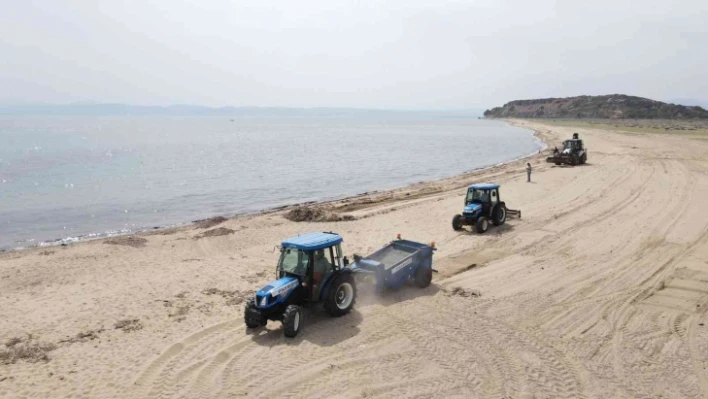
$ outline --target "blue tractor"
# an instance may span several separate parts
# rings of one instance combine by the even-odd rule
[[[504,224],[508,216],[521,216],[521,212],[517,210],[512,210],[507,208],[505,202],[501,201],[499,191],[500,185],[488,183],[470,184],[466,194],[463,213],[454,216],[452,222],[452,226],[455,231],[461,231],[465,225],[474,226],[476,233],[485,233],[488,229],[490,221],[496,226],[500,226]]]
[[[277,279],[258,290],[253,298],[248,299],[245,306],[245,323],[248,328],[264,327],[269,319],[282,321],[285,337],[295,337],[301,329],[303,318],[302,309],[322,302],[325,309],[331,316],[338,317],[350,312],[354,304],[356,296],[356,287],[349,261],[343,254],[341,246],[342,237],[336,233],[326,232],[315,232],[287,239],[281,243],[281,250],[277,270]]]

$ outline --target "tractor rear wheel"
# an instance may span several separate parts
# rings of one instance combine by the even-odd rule
[[[584,153],[581,158],[580,160],[580,164],[585,164],[587,159],[587,155]]]
[[[325,311],[334,317],[340,317],[350,312],[354,304],[356,296],[356,288],[354,280],[351,274],[341,274],[340,276],[336,277],[331,286],[324,304]]]
[[[501,203],[502,204],[497,205],[494,211],[492,223],[496,226],[500,226],[504,224],[506,220],[507,216],[507,210],[505,206],[505,204]]]
[[[283,315],[283,323],[284,335],[291,338],[295,337],[299,332],[301,328],[302,324],[302,312],[301,308],[296,305],[288,305]]]
[[[244,320],[247,328],[256,328],[267,324],[267,319],[260,315],[252,311],[256,309],[254,298],[249,298],[246,302],[244,312]]]
[[[477,233],[481,234],[486,232],[488,228],[489,222],[487,218],[483,216],[482,216],[480,217],[479,217],[475,225],[475,229]]]
[[[415,274],[415,285],[420,288],[425,288],[429,286],[432,280],[432,269],[427,267],[419,267]]]
[[[452,226],[455,231],[458,231],[462,230],[462,215],[458,214],[454,216],[452,220]]]

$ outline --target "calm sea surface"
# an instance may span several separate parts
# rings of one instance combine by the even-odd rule
[[[440,178],[514,159],[538,151],[540,144],[528,131],[494,121],[471,119],[421,118],[401,120],[297,119],[256,120],[209,117],[176,118],[90,117],[0,117],[0,249],[34,246],[59,239],[70,242],[78,237],[93,237],[181,223],[212,216],[252,212],[286,204],[334,198]]]

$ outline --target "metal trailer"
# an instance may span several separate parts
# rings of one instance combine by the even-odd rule
[[[355,262],[350,265],[356,279],[374,283],[377,291],[381,291],[387,288],[398,289],[409,280],[413,280],[418,287],[425,288],[430,284],[433,272],[437,272],[432,266],[433,253],[436,249],[433,242],[429,245],[403,239],[398,239],[364,258],[354,254]]]

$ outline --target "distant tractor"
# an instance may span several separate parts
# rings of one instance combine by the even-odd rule
[[[548,157],[546,161],[558,165],[564,164],[574,166],[580,164],[585,164],[587,160],[587,148],[584,147],[583,142],[579,137],[578,133],[574,133],[572,139],[563,141],[563,149],[560,151],[556,148],[552,157]]]
[[[455,231],[461,231],[465,225],[473,226],[477,233],[485,233],[488,229],[490,221],[496,226],[500,226],[504,224],[508,216],[512,216],[521,217],[521,212],[518,210],[507,209],[505,202],[501,201],[499,191],[500,184],[480,183],[469,186],[466,194],[463,213],[454,216],[452,222],[452,226]]]

